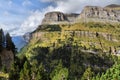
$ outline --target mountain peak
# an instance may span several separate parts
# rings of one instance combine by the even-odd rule
[[[68,22],[73,22],[76,18],[77,17],[80,15],[75,13],[68,14],[56,11],[52,11],[54,12],[50,12],[46,13],[44,19],[42,20],[42,24],[56,24]]]
[[[118,8],[119,7],[120,9],[120,5],[116,4],[109,4],[111,5],[107,5],[106,8]]]

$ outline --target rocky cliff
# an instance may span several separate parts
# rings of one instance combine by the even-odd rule
[[[14,60],[14,55],[12,51],[10,50],[11,51],[4,49],[0,52],[0,62],[1,64],[0,65],[4,66],[9,70],[9,69],[11,66]],[[0,67],[1,69],[1,66]]]
[[[77,21],[81,22],[79,21],[86,22],[93,22],[91,21],[96,22],[120,22],[120,5],[110,4],[112,5],[105,6],[107,7],[92,6],[87,6],[83,9],[81,13],[79,14],[71,13],[73,14],[67,14],[60,12],[50,12],[46,13],[44,18],[42,22],[42,24],[55,24],[66,23],[66,22],[68,23],[79,22]]]
[[[112,8],[114,9],[117,8],[115,9],[120,8],[120,5],[114,4],[110,4],[112,5],[108,5],[104,8]]]
[[[97,22],[120,22],[120,8],[119,10],[117,5],[117,7],[113,6],[115,7],[110,7],[110,5],[104,8],[97,6],[86,6],[83,10],[78,18],[81,20],[85,21],[83,22],[88,22],[92,21]]]
[[[44,18],[42,22],[42,24],[57,24],[67,22],[72,22],[77,18],[79,14],[73,14],[75,13],[69,14],[65,14],[61,12],[49,12],[47,13],[46,13]]]

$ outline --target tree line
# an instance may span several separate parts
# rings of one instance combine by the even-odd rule
[[[13,52],[17,51],[16,50],[15,46],[9,33],[4,34],[4,32],[1,28],[0,30],[0,52],[4,49],[11,50]]]

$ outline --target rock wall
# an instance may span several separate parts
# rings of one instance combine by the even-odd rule
[[[75,22],[77,17],[80,15],[78,14],[72,13],[70,14],[65,14],[65,15],[67,18],[69,22]]]
[[[67,14],[60,12],[50,12],[46,13],[44,18],[42,22],[42,24],[53,24],[68,23],[75,23],[79,21],[80,23],[80,21],[84,22],[82,21],[87,22],[93,22],[91,21],[96,22],[120,22],[120,5],[109,5],[107,6],[103,8],[104,7],[94,6],[87,6],[83,9],[81,13],[79,14],[71,13],[73,14]]]
[[[73,35],[77,37],[81,37],[94,38],[98,38],[98,35],[100,38],[104,38],[105,40],[117,42],[118,41],[115,36],[115,35],[110,34],[108,33],[98,32],[84,31],[80,30],[82,31],[64,31],[64,33],[62,34],[67,35]],[[32,33],[32,38],[35,39],[47,40],[46,39],[46,37],[45,39],[44,34],[49,33],[55,33],[53,32],[37,32],[33,34]],[[61,34],[63,33],[61,32],[57,32]]]
[[[65,14],[61,12],[48,12],[47,14],[46,12],[44,19],[42,20],[42,24],[58,24],[64,22],[62,23],[69,22],[74,22],[75,20],[79,15],[80,14],[73,14],[75,13],[69,14]]]
[[[68,34],[73,34],[78,37],[83,37],[94,38],[98,38],[98,36],[102,38],[102,36],[105,40],[112,41],[117,41],[115,37],[113,36],[116,36],[108,33],[98,32],[82,31],[65,31],[66,36]]]
[[[59,12],[50,12],[45,14],[45,18],[43,19],[42,24],[48,24],[61,21],[67,21],[67,19],[65,15],[63,14],[65,13]]]
[[[0,62],[1,60],[1,65],[4,66],[9,70],[9,69],[11,66],[14,60],[14,55],[12,51],[9,51],[5,49],[1,52],[0,53],[0,60],[1,58]]]
[[[105,8],[100,7],[96,6],[86,6],[83,10],[78,18],[78,19],[82,19],[84,22],[88,22],[92,21],[97,22],[120,22],[120,9],[108,8],[105,7]]]

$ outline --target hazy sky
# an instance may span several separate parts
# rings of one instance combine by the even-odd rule
[[[103,7],[110,4],[120,4],[120,0],[0,0],[0,28],[2,28],[6,31],[10,32],[12,36],[13,35],[22,35],[27,32],[33,31],[39,24],[40,26],[41,21],[43,18],[45,13],[51,11],[61,11],[67,13],[80,13],[84,6],[91,5],[97,6],[101,6]]]

